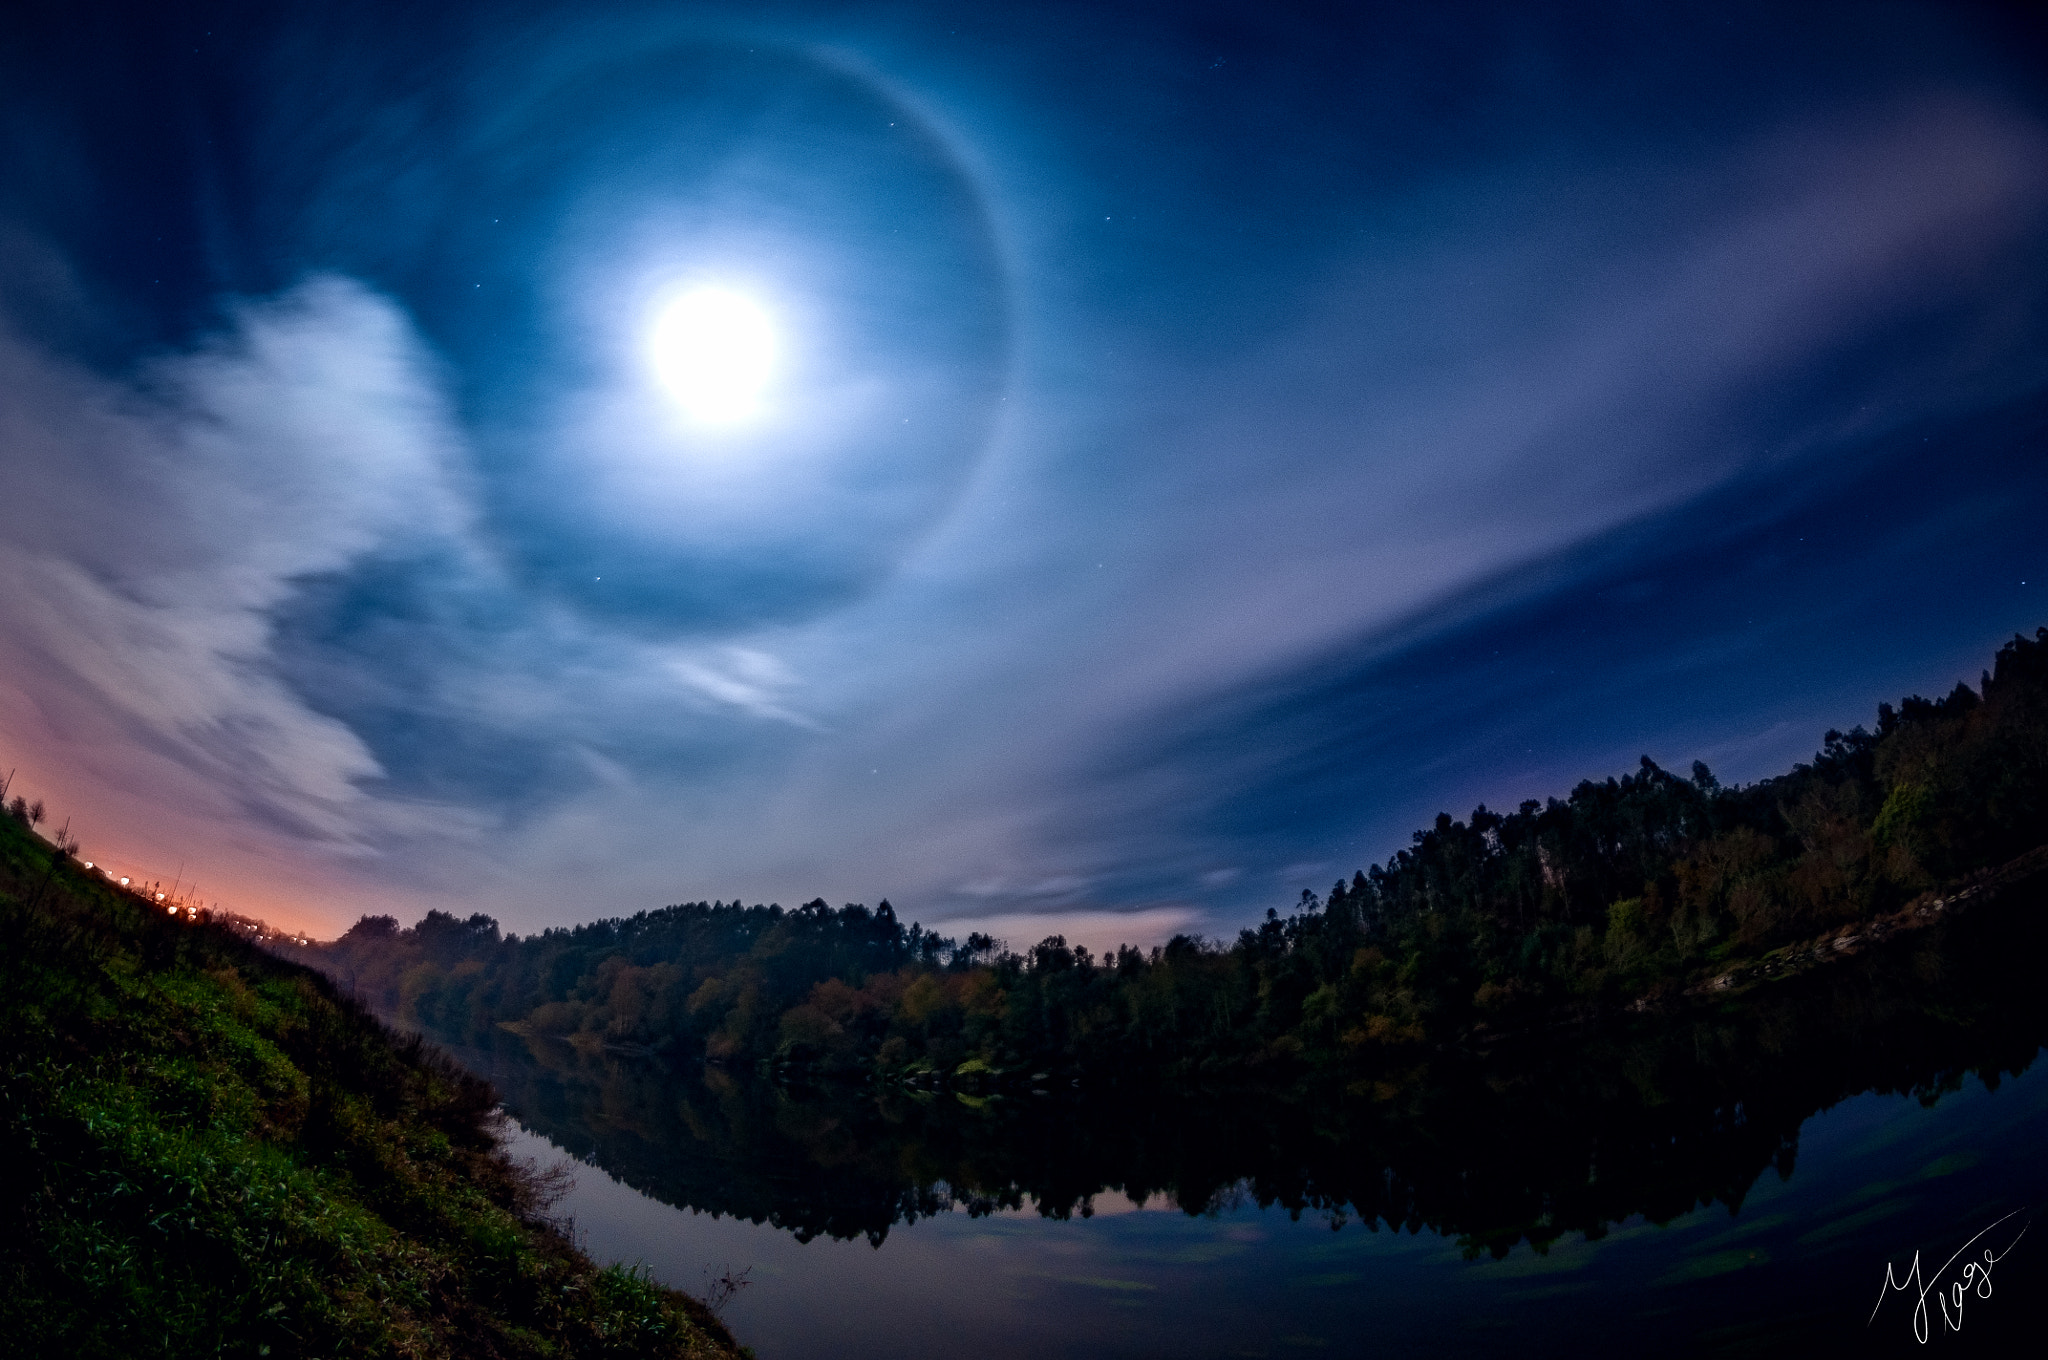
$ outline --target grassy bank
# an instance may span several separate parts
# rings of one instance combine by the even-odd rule
[[[492,1091],[417,1042],[398,1038],[312,971],[264,954],[226,926],[167,912],[85,870],[12,816],[0,816],[0,1161],[9,1171],[0,1181],[0,1354],[46,1356],[731,1356],[740,1352],[700,1303],[621,1269],[598,1269],[548,1225],[546,1183],[499,1152]]]

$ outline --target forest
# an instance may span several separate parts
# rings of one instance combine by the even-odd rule
[[[1524,1240],[1542,1251],[1573,1232],[1596,1237],[1638,1215],[1666,1223],[1711,1202],[1738,1209],[1767,1172],[1790,1173],[1809,1118],[1865,1091],[1910,1093],[1921,1107],[2029,1071],[2048,1032],[2048,994],[2033,982],[2048,930],[2039,890],[2023,892],[1730,1004],[1623,1018],[1573,1034],[1573,1042],[1503,1046],[1490,1054],[1444,1054],[1403,1080],[1397,1100],[1324,1073],[1285,1083],[1064,1087],[1012,1100],[883,1083],[761,1081],[710,1064],[694,1071],[545,1037],[497,1032],[450,1053],[497,1088],[522,1123],[561,1147],[584,1149],[613,1175],[666,1204],[773,1225],[807,1241],[816,1235],[881,1243],[896,1226],[955,1209],[973,1215],[1028,1208],[1054,1219],[1089,1217],[1104,1190],[1205,1214],[1244,1200],[1330,1223],[1372,1223],[1455,1238],[1467,1257],[1505,1257]]]
[[[518,938],[488,916],[433,913],[408,929],[389,916],[366,916],[334,943],[276,946],[328,973],[367,1005],[395,1021],[461,1042],[501,1026],[523,1034],[806,1079],[836,1077],[984,1089],[1329,1070],[1390,1094],[1423,1055],[1628,1010],[1665,1008],[1729,968],[1828,935],[1850,944],[1862,928],[2007,867],[2048,840],[2048,627],[2006,643],[1976,688],[1878,706],[1874,730],[1828,731],[1812,761],[1747,786],[1723,786],[1701,762],[1681,777],[1643,758],[1637,770],[1503,813],[1481,806],[1462,820],[1443,813],[1399,852],[1221,942],[1182,935],[1146,952],[1126,946],[1100,957],[1055,935],[1019,951],[979,934],[960,942],[900,921],[890,904],[784,907],[719,901],[674,906]]]

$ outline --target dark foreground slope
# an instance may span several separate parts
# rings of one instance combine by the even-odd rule
[[[0,819],[0,1187],[0,1354],[46,1356],[731,1356],[732,1340],[700,1303],[617,1269],[598,1270],[546,1223],[546,1185],[498,1150],[492,1090],[419,1043],[399,1039],[311,970],[266,955],[225,927],[167,913],[85,871],[11,815]]]

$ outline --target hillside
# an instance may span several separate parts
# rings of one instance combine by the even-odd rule
[[[890,907],[692,903],[515,939],[490,917],[433,913],[407,930],[390,917],[366,917],[336,943],[289,949],[383,1013],[461,1039],[507,1024],[523,1032],[784,1073],[856,1075],[919,1084],[1210,1077],[1222,1071],[1339,1071],[1392,1089],[1424,1054],[1743,987],[1926,921],[2041,869],[2035,850],[2048,840],[2048,628],[2005,644],[1976,688],[1878,706],[1875,730],[1828,731],[1812,761],[1748,786],[1723,786],[1702,763],[1677,776],[1644,757],[1638,770],[1501,814],[1481,806],[1463,820],[1443,813],[1405,849],[1223,943],[1181,936],[1149,952],[1126,948],[1099,959],[1055,936],[1016,952],[980,935],[960,943],[901,922]]]
[[[621,1269],[598,1269],[550,1225],[550,1183],[501,1154],[493,1091],[415,1040],[401,1040],[314,971],[264,953],[226,924],[164,910],[110,883],[34,833],[25,815],[0,815],[0,1158],[10,1170],[0,1194],[0,1353],[25,1356],[723,1357],[740,1353],[702,1304]]]

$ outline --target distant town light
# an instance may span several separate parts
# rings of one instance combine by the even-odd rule
[[[119,880],[122,886],[126,886],[130,883],[130,879],[124,876]]]
[[[177,908],[173,906],[168,909],[169,914],[173,916],[177,915]]]
[[[85,869],[90,870],[94,867],[93,862],[89,861],[84,861],[83,866]]]

